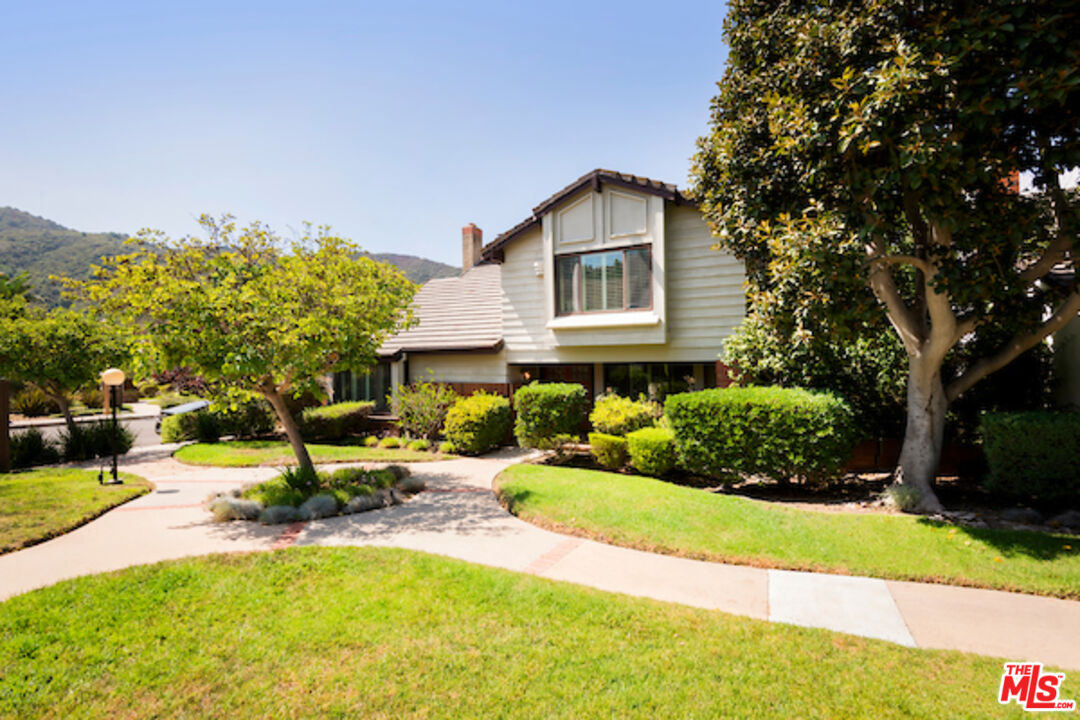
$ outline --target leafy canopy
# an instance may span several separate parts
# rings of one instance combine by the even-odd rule
[[[302,237],[288,244],[258,221],[239,229],[230,215],[217,220],[205,215],[200,219],[206,238],[186,237],[174,240],[159,232],[143,231],[135,238],[141,245],[134,253],[105,258],[90,281],[69,283],[82,297],[103,307],[132,327],[139,344],[141,363],[150,368],[190,367],[231,395],[321,392],[319,379],[328,372],[347,369],[362,371],[377,362],[377,351],[386,336],[410,321],[408,306],[416,288],[396,268],[358,256],[358,248],[323,227],[306,226]]]

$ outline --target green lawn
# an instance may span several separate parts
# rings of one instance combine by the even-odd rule
[[[667,718],[962,717],[1021,716],[1019,707],[997,705],[1000,661],[953,652],[925,651],[813,629],[798,628],[614,594],[404,550],[368,548],[300,548],[280,552],[193,558],[68,581],[0,603],[0,716],[33,718],[200,717],[243,718],[284,717]],[[1080,676],[1068,675],[1062,697],[1080,697]]]
[[[227,441],[216,443],[198,443],[182,447],[173,454],[176,459],[187,464],[229,467],[276,466],[295,464],[296,460],[289,444],[284,441]],[[307,443],[307,449],[314,463],[361,462],[422,462],[443,459],[447,457],[426,451],[414,451],[406,448],[386,449],[347,444],[338,445]]]
[[[98,485],[97,471],[77,470],[41,469],[0,475],[0,553],[8,552],[49,539],[72,529],[98,516],[110,508],[149,491],[150,485],[144,479],[123,473],[124,485]]]
[[[497,480],[501,497],[514,514],[537,524],[598,538],[609,543],[703,559],[771,567],[855,574],[894,579],[920,580],[1027,592],[1069,598],[1080,598],[1080,538],[1054,534],[955,527],[912,516],[817,512],[793,509],[734,496],[713,494],[648,478],[588,470],[535,465],[518,465],[508,468]]]

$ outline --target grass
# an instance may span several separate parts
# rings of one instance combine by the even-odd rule
[[[215,443],[198,443],[185,446],[177,450],[173,457],[187,464],[227,467],[276,466],[295,464],[295,457],[287,441],[230,441]],[[307,448],[313,462],[317,464],[344,462],[420,462],[437,460],[446,458],[426,451],[414,451],[403,448],[399,449],[372,448],[353,444],[327,444],[307,443]]]
[[[500,495],[511,511],[527,521],[620,545],[695,558],[761,566],[965,585],[1071,598],[1080,598],[1080,538],[1032,532],[956,527],[913,516],[818,512],[788,508],[740,497],[705,492],[644,477],[538,465],[519,465],[508,468],[498,479]]]
[[[156,405],[164,410],[176,406],[203,399],[195,395],[188,395],[169,391],[160,393],[156,396],[143,398],[141,401],[147,403]]]
[[[99,485],[96,471],[65,469],[40,469],[9,474],[0,474],[0,553],[8,552],[41,542],[71,530],[93,519],[113,507],[149,491],[150,485],[144,479],[123,473],[124,485]]]
[[[0,715],[13,718],[262,717],[722,718],[769,717],[979,718],[1023,715],[1017,706],[1000,707],[995,699],[1002,668],[998,660],[955,652],[919,650],[820,630],[794,627],[613,594],[405,550],[378,548],[296,548],[279,552],[194,558],[67,581],[0,603]],[[1080,683],[1069,673],[1060,694],[1068,699],[1080,696]]]

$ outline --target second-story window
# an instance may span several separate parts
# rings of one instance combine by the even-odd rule
[[[651,250],[646,246],[607,251],[557,256],[556,261],[557,308],[559,315],[588,312],[597,312],[648,309],[652,306],[651,289]]]

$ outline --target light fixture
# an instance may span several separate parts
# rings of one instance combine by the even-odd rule
[[[122,397],[120,390],[126,378],[125,373],[119,368],[109,368],[101,373],[101,380],[108,390],[112,415],[112,449],[113,453],[112,472],[112,483],[117,484],[122,482],[118,476],[118,436],[117,407]],[[103,472],[99,471],[99,483],[103,483]]]

